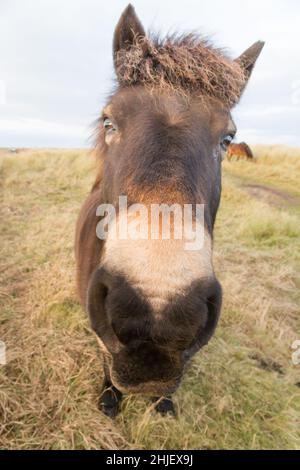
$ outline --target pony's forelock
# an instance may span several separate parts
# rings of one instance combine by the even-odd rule
[[[177,91],[191,92],[218,99],[225,105],[232,107],[237,103],[246,82],[246,77],[243,69],[239,63],[230,59],[222,49],[215,48],[209,41],[194,34],[182,36],[168,36],[162,40],[157,37],[138,37],[130,47],[119,50],[115,57],[115,65],[119,86],[128,86],[141,85],[164,88],[170,87]]]

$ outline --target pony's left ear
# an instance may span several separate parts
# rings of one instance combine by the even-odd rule
[[[135,41],[141,38],[145,37],[145,33],[144,29],[131,4],[129,4],[126,8],[122,14],[114,32],[113,47],[113,56],[115,61],[117,53],[122,49],[129,49],[133,45]]]
[[[239,63],[241,65],[245,72],[246,78],[246,85],[250,77],[256,62],[265,44],[263,41],[259,41],[255,43],[236,59],[235,58],[235,62]]]

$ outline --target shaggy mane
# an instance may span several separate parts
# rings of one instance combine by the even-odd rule
[[[163,39],[143,37],[136,37],[134,44],[127,49],[120,49],[115,56],[115,66],[118,79],[121,86],[145,85],[165,87],[169,86],[178,91],[197,92],[201,95],[217,98],[230,107],[237,103],[246,82],[246,77],[243,69],[239,63],[232,60],[220,49],[213,47],[208,40],[201,38],[194,34],[190,34],[186,36],[170,36]]]

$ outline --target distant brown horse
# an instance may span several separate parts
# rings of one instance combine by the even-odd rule
[[[117,413],[122,393],[143,393],[154,397],[167,397],[159,402],[157,409],[162,412],[174,410],[170,396],[178,387],[188,360],[209,341],[215,330],[221,310],[221,288],[214,271],[212,257],[212,234],[221,194],[221,160],[236,131],[230,112],[242,94],[263,46],[261,42],[256,43],[234,61],[209,43],[194,35],[171,37],[161,40],[147,36],[133,8],[130,4],[122,15],[115,31],[113,45],[113,56],[118,85],[106,104],[98,124],[99,134],[97,144],[99,163],[98,175],[91,192],[81,210],[77,225],[76,241],[77,283],[81,301],[87,312],[104,354],[104,388],[100,400],[101,409],[111,417]],[[119,203],[121,196],[125,196],[129,207],[139,206],[150,211],[157,204],[169,207],[204,206],[204,234],[202,246],[193,251],[186,248],[189,235],[185,233],[181,239],[164,238],[158,219],[152,223],[151,229],[157,229],[158,237],[144,236],[137,239],[115,235],[124,229],[127,209]],[[106,216],[103,208],[116,208],[113,224],[109,225],[105,238],[98,230]],[[195,210],[187,227],[191,232],[199,220]]]
[[[233,143],[229,145],[227,152],[227,158],[229,162],[234,156],[238,161],[240,158],[249,160],[253,160],[254,158],[253,154],[249,146],[244,142],[237,144]]]

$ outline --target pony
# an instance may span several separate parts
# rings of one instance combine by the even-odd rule
[[[242,142],[238,144],[233,143],[229,145],[227,152],[227,157],[228,161],[231,161],[232,157],[236,156],[238,161],[240,158],[248,160],[254,160],[254,158],[253,153],[251,149],[245,142]]]
[[[224,51],[213,46],[210,41],[194,34],[168,36],[162,39],[146,33],[131,4],[127,6],[115,28],[113,43],[113,57],[117,83],[103,110],[97,125],[96,147],[98,158],[98,170],[95,182],[80,212],[77,223],[75,244],[78,292],[102,351],[104,364],[104,381],[99,403],[101,410],[112,418],[118,413],[123,394],[139,393],[147,395],[156,401],[156,409],[162,413],[175,412],[171,396],[179,386],[188,362],[213,336],[220,316],[222,296],[222,290],[213,268],[213,230],[221,194],[221,161],[237,130],[230,111],[238,102],[245,88],[264,43],[258,41],[234,61]],[[130,212],[131,227],[140,222],[139,211],[151,211],[154,204],[162,210],[151,224],[158,236],[114,236],[124,230],[128,209],[136,208]],[[198,221],[202,223],[202,244],[196,249],[186,248],[194,240]],[[163,224],[166,207],[170,208],[169,219],[173,236],[164,236]],[[192,206],[190,219],[181,215],[175,224],[175,208],[180,210]],[[184,218],[185,230],[181,238],[173,235]],[[110,224],[102,207],[115,210]],[[99,236],[99,224],[106,221],[105,236]],[[203,208],[202,217],[197,211],[198,206]],[[120,203],[120,197],[126,200],[126,205]]]

